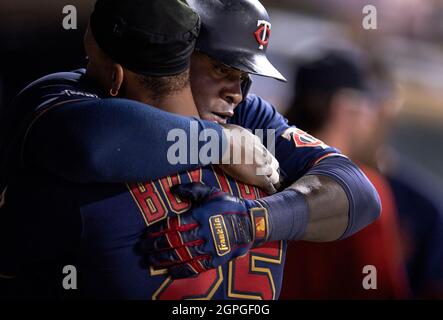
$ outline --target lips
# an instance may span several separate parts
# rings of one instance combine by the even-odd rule
[[[232,111],[226,111],[224,112],[211,112],[212,121],[216,121],[216,122],[225,124],[229,118],[231,118],[234,114],[234,112]]]

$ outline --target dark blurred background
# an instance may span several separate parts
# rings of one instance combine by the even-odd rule
[[[401,89],[403,104],[398,120],[395,124],[391,141],[396,148],[430,170],[443,181],[443,147],[443,0],[375,0],[370,3],[376,6],[378,14],[378,30],[363,30],[362,25],[362,9],[368,2],[359,0],[262,0],[263,4],[269,9],[272,25],[272,34],[269,51],[271,58],[290,82],[286,84],[266,79],[254,78],[253,90],[273,102],[280,111],[284,112],[292,95],[292,78],[294,58],[301,54],[314,54],[316,45],[338,44],[342,42],[353,41],[384,61],[392,70],[396,82]],[[75,69],[84,66],[85,61],[82,40],[88,17],[94,5],[93,0],[55,1],[3,0],[0,4],[0,112],[27,83],[48,73]],[[78,10],[78,30],[65,30],[62,26],[63,15],[62,10],[65,5],[74,5]]]

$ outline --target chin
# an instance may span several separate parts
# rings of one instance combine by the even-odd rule
[[[209,121],[212,121],[212,114],[209,112],[210,113],[206,112],[202,112],[204,113],[199,112],[199,116],[200,114],[201,119]]]

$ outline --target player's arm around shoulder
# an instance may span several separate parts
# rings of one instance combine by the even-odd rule
[[[259,200],[249,200],[233,197],[215,188],[198,183],[175,186],[174,193],[181,198],[193,203],[193,210],[178,217],[169,218],[166,224],[159,224],[160,232],[150,233],[144,245],[150,263],[154,266],[168,266],[169,274],[177,278],[188,277],[224,264],[237,257],[244,255],[252,248],[260,246],[264,243],[281,240],[303,240],[317,242],[333,241],[353,234],[375,220],[380,215],[380,201],[374,187],[359,169],[348,158],[341,156],[332,156],[324,159],[314,166],[312,171],[284,190]],[[166,239],[177,232],[181,241],[176,243],[170,242]],[[184,260],[177,250],[182,250],[183,246],[187,247],[189,255]]]
[[[298,239],[321,242],[334,240],[350,236],[376,220],[380,214],[381,208],[379,197],[374,187],[361,170],[349,159],[341,154],[339,150],[329,146],[302,130],[288,124],[286,119],[268,102],[255,95],[249,95],[239,107],[235,121],[248,128],[275,129],[275,153],[288,187],[285,195],[267,197],[265,201],[271,202],[274,213],[274,227],[279,226],[288,232],[285,240]],[[291,199],[297,199],[298,206],[294,202],[295,207],[305,207],[306,210],[288,210]],[[293,224],[292,233],[287,226],[296,218]],[[291,192],[295,192],[303,197],[298,197]],[[305,206],[299,205],[305,202]]]

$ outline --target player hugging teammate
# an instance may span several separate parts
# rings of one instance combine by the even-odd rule
[[[286,242],[300,240],[323,242],[346,238],[368,225],[380,215],[380,205],[377,193],[363,173],[342,153],[288,123],[269,102],[247,92],[251,84],[249,73],[285,80],[266,57],[271,25],[266,9],[257,0],[188,0],[189,6],[178,0],[137,1],[97,0],[85,38],[85,47],[89,60],[86,69],[49,75],[32,83],[19,94],[8,112],[2,149],[1,181],[5,194],[1,215],[4,219],[1,244],[8,243],[0,267],[1,273],[10,277],[14,294],[18,297],[69,297],[72,293],[61,288],[61,271],[64,265],[75,265],[78,272],[78,291],[79,297],[144,299],[278,299],[282,281]],[[252,145],[261,150],[256,137],[250,133],[244,133],[246,142],[231,139],[231,145],[221,145],[219,159],[209,162],[171,164],[167,161],[168,133],[177,128],[189,135],[192,122],[197,124],[199,134],[210,127],[222,142],[224,137],[243,131],[261,129],[266,134],[271,128],[275,134],[275,157],[268,152],[260,153],[253,163],[222,163],[229,150],[237,145],[247,150]],[[266,175],[256,176],[257,168],[263,169]],[[198,152],[205,144],[199,140]]]

